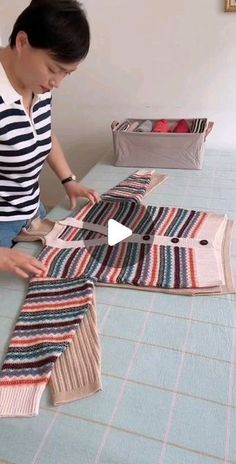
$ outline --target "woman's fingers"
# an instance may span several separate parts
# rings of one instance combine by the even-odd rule
[[[88,196],[89,200],[93,202],[94,203],[101,201],[99,200],[101,199],[99,194],[97,194],[99,193],[93,190],[88,190]]]
[[[40,276],[41,275],[46,274],[46,267],[39,261],[35,258],[23,252],[14,249],[0,248],[0,270],[2,271],[15,273],[16,275],[24,278],[28,278],[29,276],[34,275]]]
[[[22,279],[26,279],[30,276],[19,268],[17,267],[16,266],[13,272],[19,277],[24,278]]]

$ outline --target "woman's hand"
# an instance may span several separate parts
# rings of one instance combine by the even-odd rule
[[[77,199],[80,197],[88,198],[92,203],[95,203],[100,201],[100,195],[94,190],[86,187],[76,182],[72,181],[65,183],[64,187],[70,200],[70,208],[73,209],[75,208],[77,203]]]
[[[39,261],[35,258],[23,252],[12,249],[5,248],[1,247],[0,250],[0,272],[8,272],[16,274],[18,277],[27,278],[33,275],[38,277],[44,275],[46,271],[46,267]]]

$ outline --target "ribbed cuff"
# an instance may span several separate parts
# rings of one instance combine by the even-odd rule
[[[73,390],[60,392],[53,390],[51,392],[53,404],[55,406],[57,406],[61,404],[67,404],[65,403],[76,401],[90,396],[101,390],[102,390],[102,385],[100,381],[96,381],[93,383],[88,384],[90,385],[83,386]]]
[[[46,384],[44,382],[43,384],[30,386],[18,387],[8,387],[0,386],[0,417],[30,417],[38,415],[40,400]]]

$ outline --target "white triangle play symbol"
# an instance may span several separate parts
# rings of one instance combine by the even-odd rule
[[[126,238],[132,235],[132,230],[129,228],[116,221],[117,220],[110,219],[108,222],[108,243],[111,247],[112,246],[120,242]]]

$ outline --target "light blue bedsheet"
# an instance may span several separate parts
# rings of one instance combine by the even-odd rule
[[[39,416],[27,419],[0,419],[0,463],[21,464],[205,464],[236,463],[236,403],[235,394],[236,372],[236,296],[183,297],[135,290],[98,287],[96,291],[98,316],[102,348],[103,391],[90,398],[53,408],[48,389],[43,395]],[[191,208],[226,213],[236,220],[236,157],[234,153],[212,152],[207,151],[203,171],[161,170],[156,171],[168,174],[169,179],[148,197],[144,201],[150,204]],[[0,275],[0,356],[2,357],[24,296],[26,285],[12,276]],[[94,167],[83,180],[84,184],[103,192],[135,170],[131,168],[116,168],[104,161]],[[37,244],[19,244],[20,248],[36,254],[41,246]],[[66,211],[63,205],[51,212],[50,217],[57,218],[65,217]],[[236,261],[236,232],[232,249],[234,269]]]

